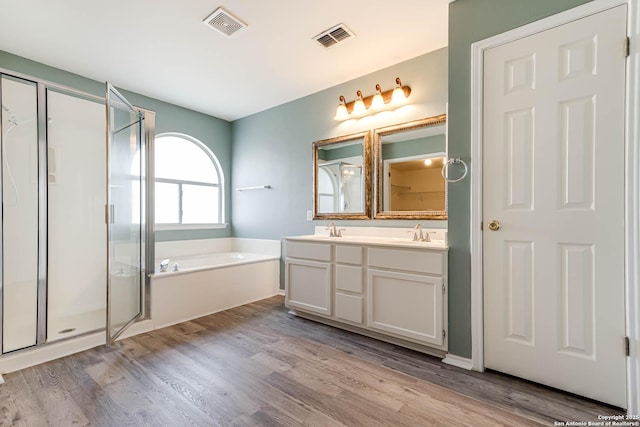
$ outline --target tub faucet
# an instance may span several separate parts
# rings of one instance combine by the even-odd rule
[[[160,262],[160,272],[166,272],[168,268],[170,261],[170,259],[164,259],[164,260]]]

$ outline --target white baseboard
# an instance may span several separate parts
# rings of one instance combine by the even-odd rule
[[[78,337],[24,351],[20,351],[3,356],[0,360],[0,374],[10,373],[72,354],[80,352],[101,345],[105,344],[105,332],[99,332]]]
[[[154,323],[150,318],[145,320],[139,321],[133,324],[126,330],[123,333],[120,337],[118,337],[117,341],[126,338],[134,336],[143,333],[149,332],[154,330]]]
[[[473,365],[471,359],[465,358],[455,355],[448,353],[442,361],[447,364],[468,370],[472,370]]]
[[[278,291],[278,295],[281,296],[285,296],[285,290],[283,289],[279,289]]]
[[[5,382],[3,377],[0,373],[0,385],[4,384]]]
[[[3,356],[0,360],[0,385],[4,382],[1,377],[1,374],[15,372],[33,366],[93,348],[105,344],[106,339],[105,332],[94,333],[32,349]],[[148,332],[154,329],[152,320],[144,320],[135,323],[126,330],[118,340],[142,333]]]

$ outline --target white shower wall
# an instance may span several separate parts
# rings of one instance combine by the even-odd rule
[[[105,108],[102,104],[49,90],[48,95],[48,114],[50,123],[48,129],[49,148],[48,153],[48,321],[47,335],[49,341],[105,327],[106,318],[107,234],[105,219],[106,182]],[[60,334],[65,329],[76,330]]]
[[[35,345],[37,324],[38,240],[38,195],[37,144],[38,140],[37,123],[36,87],[32,84],[2,77],[3,105],[6,109],[2,116],[2,218],[3,250],[2,254],[3,318],[5,325],[2,343],[2,351],[7,352],[28,346]]]

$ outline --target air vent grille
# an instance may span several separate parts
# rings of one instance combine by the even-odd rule
[[[339,24],[321,33],[314,37],[316,41],[326,48],[331,47],[345,40],[354,37],[356,35],[343,24]]]
[[[241,29],[247,26],[247,25],[224,9],[220,7],[202,21],[203,23],[224,35],[229,37]]]

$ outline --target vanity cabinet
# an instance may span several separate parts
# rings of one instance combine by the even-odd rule
[[[423,351],[438,354],[447,350],[447,248],[428,248],[413,244],[391,246],[379,244],[335,240],[319,242],[290,238],[285,240],[286,265],[285,284],[286,288],[285,305],[293,309],[298,315]]]

